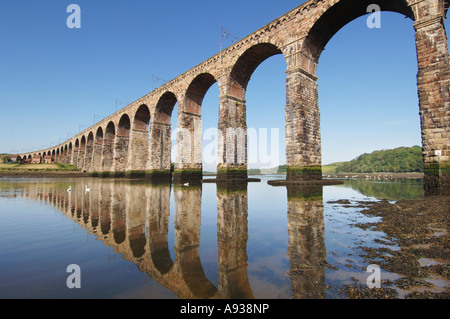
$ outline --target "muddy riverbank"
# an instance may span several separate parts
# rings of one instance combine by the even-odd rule
[[[49,178],[72,177],[87,177],[92,176],[88,173],[79,171],[72,171],[64,170],[56,171],[58,170],[53,171],[41,170],[6,170],[4,171],[0,171],[0,178]]]
[[[361,213],[370,216],[381,217],[380,222],[359,224],[355,226],[365,229],[380,231],[386,234],[382,241],[382,248],[359,247],[360,256],[369,264],[377,264],[384,272],[395,273],[401,277],[396,280],[381,280],[381,288],[369,289],[367,285],[356,280],[354,284],[341,286],[340,293],[351,299],[448,299],[450,295],[450,243],[448,235],[450,208],[450,196],[431,196],[421,200],[401,200],[396,202],[382,201],[363,204]]]

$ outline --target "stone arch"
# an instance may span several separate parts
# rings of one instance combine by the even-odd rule
[[[159,98],[155,111],[155,122],[162,124],[166,124],[170,125],[173,110],[175,106],[178,101],[177,98],[175,94],[171,92],[166,92]]]
[[[98,127],[97,131],[96,132],[95,139],[95,143],[97,143],[101,144],[103,141],[103,129],[102,127]]]
[[[94,138],[92,156],[92,170],[94,175],[97,176],[101,170],[102,153],[103,137],[103,131],[102,126],[98,127]]]
[[[399,13],[412,20],[414,24],[418,66],[417,80],[421,122],[423,153],[425,172],[425,180],[424,184],[426,193],[442,192],[444,188],[439,181],[441,177],[436,173],[438,165],[435,154],[436,150],[443,150],[442,160],[448,163],[450,156],[450,151],[447,146],[448,142],[449,122],[445,112],[435,112],[439,109],[446,109],[450,100],[448,85],[450,78],[450,70],[448,46],[444,22],[448,7],[448,2],[440,1],[381,0],[377,2],[381,11],[389,11]],[[299,65],[291,66],[303,69],[315,83],[315,76],[318,61],[325,46],[332,37],[344,26],[351,21],[366,14],[373,1],[367,0],[356,1],[348,0],[336,1],[319,15],[308,31],[301,47],[301,53],[299,57]],[[318,91],[313,85],[309,85],[313,91]],[[320,146],[319,139],[312,142]],[[321,156],[320,152],[315,156]],[[316,160],[315,165],[320,164]]]
[[[79,138],[77,138],[74,143],[73,147],[72,156],[72,162],[71,164],[78,167],[78,157],[79,147],[80,145]]]
[[[121,117],[117,126],[117,133],[115,138],[114,147],[114,155],[113,170],[116,177],[124,176],[126,170],[128,159],[129,138],[130,134],[131,127],[131,123],[129,115],[125,113]]]
[[[130,117],[129,118],[128,114],[124,114],[120,119],[118,125],[117,136],[121,136],[123,137],[128,136],[131,128],[131,124]]]
[[[84,169],[84,170],[88,171],[92,171],[92,159],[93,153],[94,135],[92,131],[90,132],[89,133],[86,142],[85,152]]]
[[[185,96],[182,111],[194,114],[199,115],[201,114],[201,110],[202,102],[207,92],[213,84],[217,82],[214,76],[209,73],[201,73],[192,81],[187,90]]]
[[[115,124],[111,120],[107,125],[105,129],[105,133],[103,138],[102,149],[102,156],[101,169],[103,176],[108,176],[112,170],[113,166],[114,143],[116,135],[116,128]]]
[[[171,119],[174,107],[179,102],[174,92],[166,91],[159,99],[156,106],[150,129],[149,148],[149,159],[147,165],[147,176],[151,178],[162,179],[171,179],[171,153],[172,149],[171,130]]]
[[[258,66],[264,61],[270,57],[278,54],[282,54],[282,52],[276,45],[269,43],[259,43],[246,50],[238,59],[234,65],[230,74],[229,85],[229,94],[237,98],[245,99],[245,91],[252,75]]]
[[[133,129],[135,130],[148,131],[148,130],[150,123],[150,111],[147,105],[143,104],[138,109],[135,114],[133,122]]]
[[[77,167],[81,169],[84,169],[85,160],[86,150],[86,145],[87,143],[85,135],[83,135],[80,139],[80,143],[78,151],[78,156]]]
[[[92,131],[90,132],[89,132],[86,143],[86,146],[92,146],[94,141],[94,136]]]
[[[69,164],[71,163],[71,150],[72,152],[71,143],[70,145],[70,149],[68,144],[66,144],[64,148],[64,155],[65,159],[64,163]]]
[[[174,181],[181,183],[189,181],[201,180],[203,167],[202,162],[202,120],[201,111],[203,99],[208,91],[217,81],[214,76],[209,73],[201,73],[194,78],[187,89],[180,111],[178,118],[177,143],[177,159],[175,165]]]
[[[130,134],[129,149],[129,156],[127,168],[127,175],[131,177],[141,177],[145,176],[149,151],[149,129],[151,117],[150,111],[147,105],[142,104],[137,110],[134,115]]]
[[[361,0],[357,1],[349,0],[340,0],[329,8],[315,21],[303,43],[302,51],[306,58],[318,63],[320,56],[326,45],[339,30],[352,21],[367,14],[368,9],[374,2],[371,0]],[[406,17],[415,20],[414,12],[406,0],[380,0],[376,2],[382,11],[387,11],[396,12],[402,14]],[[310,70],[311,74],[315,74],[315,70]],[[303,67],[306,63],[304,60]]]
[[[246,102],[245,97],[248,84],[252,75],[258,66],[264,61],[272,56],[283,53],[279,47],[270,43],[259,43],[250,47],[241,54],[233,66],[228,78],[225,91],[220,98],[218,132],[219,130],[218,142],[217,177],[219,180],[226,179],[247,179],[247,133]]]

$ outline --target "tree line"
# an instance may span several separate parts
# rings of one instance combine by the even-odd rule
[[[424,171],[422,155],[422,148],[419,146],[415,146],[411,147],[401,147],[390,150],[375,151],[369,154],[366,153],[349,162],[345,162],[336,168],[336,173],[403,173],[422,172]]]

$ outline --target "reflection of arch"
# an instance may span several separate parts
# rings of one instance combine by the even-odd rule
[[[217,228],[217,232],[219,255],[219,293],[223,298],[238,299],[250,299],[254,298],[248,278],[247,270],[248,266],[247,262],[248,258],[247,253],[248,229],[248,201],[247,184],[236,188],[219,185],[217,189],[217,211],[218,217]]]
[[[158,272],[163,275],[168,273],[172,268],[174,264],[170,254],[168,240],[170,208],[170,186],[162,186],[158,187],[152,187],[146,188],[146,194],[148,213],[147,232],[151,261]]]
[[[111,229],[111,218],[110,214],[111,210],[111,192],[110,185],[105,183],[101,183],[100,195],[99,210],[100,229],[102,234],[105,235],[109,234],[109,233]]]
[[[201,222],[201,201],[202,191],[201,187],[196,188],[178,188],[174,189],[175,201],[175,248],[182,275],[185,282],[193,294],[198,298],[206,299],[211,297],[216,293],[217,289],[208,279],[205,274],[201,261],[199,253],[200,234]]]
[[[289,238],[288,250],[290,266],[289,276],[291,280],[291,290],[295,299],[315,299],[324,298],[325,294],[325,270],[324,266],[326,259],[324,215],[323,195],[322,186],[302,187],[288,186],[288,216]]]
[[[139,258],[143,256],[146,250],[145,248],[147,240],[145,235],[146,215],[146,206],[147,201],[145,197],[145,188],[138,184],[136,185],[127,185],[125,190],[126,200],[126,214],[127,236],[130,248],[134,258]]]
[[[123,188],[123,185],[112,184],[114,185],[112,190],[111,217],[111,228],[115,242],[118,245],[125,242],[126,236],[126,217],[125,196]]]

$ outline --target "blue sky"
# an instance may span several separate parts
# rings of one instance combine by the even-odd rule
[[[0,0],[0,104],[2,119],[0,130],[0,152],[21,152],[55,145],[115,111],[117,100],[121,109],[123,102],[131,103],[150,92],[152,75],[169,81],[220,51],[220,25],[236,36],[242,38],[304,2],[291,0],[231,1],[226,2],[195,0],[191,1],[57,0],[28,1],[22,0]],[[382,149],[421,144],[420,123],[416,81],[417,65],[412,21],[394,13],[382,13],[382,29],[369,29],[366,25],[366,17],[361,17],[341,29],[330,41],[321,57],[318,68],[323,160],[324,164],[352,159],[362,153]],[[285,161],[284,135],[285,77],[286,65],[282,56],[274,56],[261,64],[250,81],[247,94],[247,122],[249,128],[280,128],[280,163]],[[218,125],[218,88],[216,83],[208,92],[203,105],[204,130]],[[66,27],[67,5],[75,3],[81,7],[81,29],[70,29]]]

